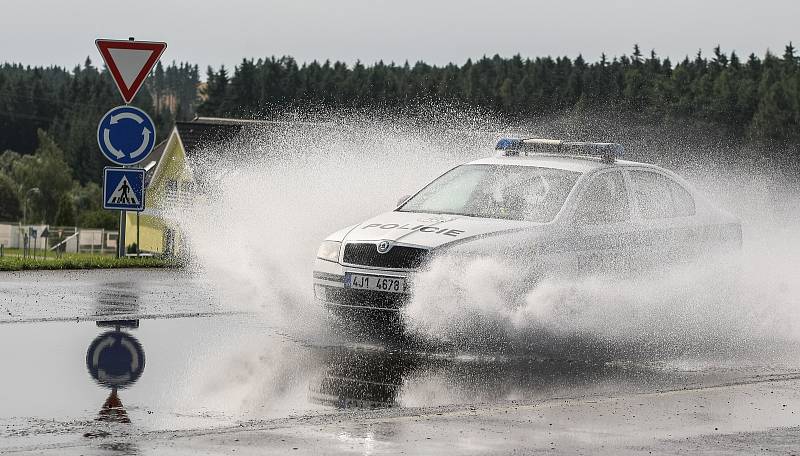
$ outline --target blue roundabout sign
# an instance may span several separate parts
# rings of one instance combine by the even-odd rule
[[[136,338],[126,333],[119,331],[109,331],[97,337],[90,345],[87,351],[86,360],[87,369],[96,382],[110,388],[123,388],[136,382],[143,372],[145,365],[145,357],[143,348]]]
[[[145,159],[154,148],[156,132],[152,119],[141,109],[131,106],[124,105],[113,108],[104,115],[98,125],[97,136],[98,144],[103,155],[112,162],[119,165],[133,165]]]

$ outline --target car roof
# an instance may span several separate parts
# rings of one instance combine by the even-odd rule
[[[618,166],[638,166],[657,169],[662,169],[655,165],[623,160],[616,160],[612,163],[604,163],[598,157],[584,156],[558,155],[544,154],[532,154],[525,156],[495,156],[483,158],[466,163],[467,164],[484,164],[538,167],[556,169],[582,173],[586,173],[601,168],[612,168]]]

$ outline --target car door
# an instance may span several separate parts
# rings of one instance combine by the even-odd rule
[[[653,169],[630,169],[628,172],[633,192],[635,220],[640,229],[640,251],[638,256],[643,263],[651,265],[661,265],[677,262],[695,255],[699,246],[695,224],[696,205],[692,194],[678,182],[666,174]]]
[[[634,234],[634,226],[632,222],[631,197],[628,182],[622,169],[618,168],[593,174],[579,194],[571,219],[573,254],[576,264],[577,272],[582,273],[607,272],[625,270],[629,267],[630,252],[634,249],[631,238]]]

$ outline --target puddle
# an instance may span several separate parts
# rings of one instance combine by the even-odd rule
[[[6,428],[6,437],[24,431],[24,427],[47,421],[85,426],[89,423],[123,423],[142,431],[226,426],[249,420],[268,419],[311,413],[328,413],[344,408],[419,407],[542,400],[557,397],[579,397],[637,391],[652,391],[720,383],[767,372],[715,368],[707,365],[702,369],[678,369],[663,365],[572,362],[498,356],[419,352],[364,345],[318,345],[311,341],[295,341],[281,335],[253,315],[236,315],[119,321],[48,322],[4,325],[0,331],[0,357],[3,361],[3,374],[0,379],[0,421],[18,424]]]

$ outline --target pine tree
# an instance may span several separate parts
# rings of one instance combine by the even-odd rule
[[[763,83],[764,88],[760,90],[763,94],[752,120],[750,131],[753,136],[761,139],[780,140],[793,139],[797,137],[797,118],[794,113],[795,109],[781,81],[765,75]]]
[[[632,62],[636,65],[643,63],[642,54],[638,44],[634,44],[634,48],[632,56]]]
[[[783,59],[786,65],[791,69],[795,69],[800,61],[799,57],[795,55],[795,49],[791,41],[785,48]]]
[[[597,62],[587,62],[580,54],[573,60],[565,56],[526,58],[517,54],[507,58],[496,55],[443,66],[405,62],[399,65],[380,61],[371,65],[327,61],[300,64],[290,56],[243,59],[231,74],[225,66],[207,69],[205,82],[201,84],[197,65],[186,63],[158,64],[134,103],[152,114],[162,140],[176,119],[191,119],[194,115],[262,117],[296,108],[320,107],[393,110],[409,113],[424,103],[435,101],[475,107],[518,118],[554,113],[564,110],[609,110],[651,123],[662,120],[710,123],[728,133],[766,140],[797,141],[800,119],[800,60],[791,42],[780,57],[767,52],[762,59],[752,54],[744,61],[733,51],[727,56],[718,44],[708,59],[700,52],[675,63],[651,50],[646,60],[637,43],[632,54],[610,57],[603,53]],[[25,164],[41,143],[36,131],[45,131],[63,153],[63,159],[82,186],[98,181],[105,162],[96,149],[96,120],[120,99],[107,68],[97,68],[89,58],[73,69],[28,67],[18,64],[0,64],[0,150],[13,149],[22,153],[13,161]],[[55,217],[56,207],[47,207],[47,218]],[[13,169],[5,171],[17,186]]]

